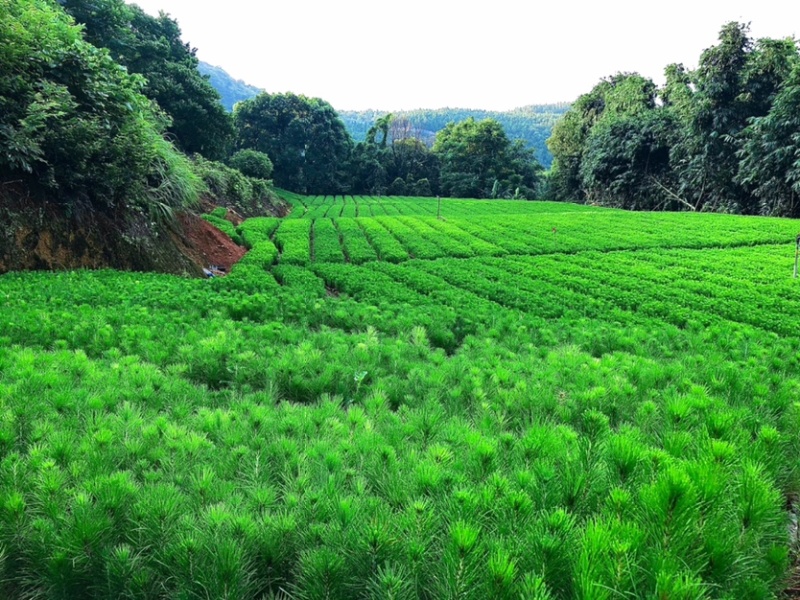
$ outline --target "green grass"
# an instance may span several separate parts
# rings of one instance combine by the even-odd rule
[[[226,278],[206,280],[114,271],[8,274],[0,277],[0,597],[7,598],[502,598],[776,598],[784,588],[791,558],[786,502],[800,492],[800,342],[798,284],[791,277],[797,221],[712,215],[635,214],[549,203],[442,200],[444,220],[435,219],[436,199],[292,196],[301,212],[288,219],[249,219],[236,230],[251,250]]]

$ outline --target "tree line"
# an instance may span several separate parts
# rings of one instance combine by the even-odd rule
[[[361,142],[354,142],[333,107],[324,100],[289,94],[263,94],[238,103],[233,112],[237,148],[255,150],[270,156],[274,165],[274,181],[277,186],[301,193],[318,194],[414,195],[419,196],[438,195],[483,198],[534,198],[542,169],[530,150],[520,141],[511,141],[499,123],[491,118],[478,121],[472,118],[448,125],[437,134],[433,146],[429,147],[408,120],[388,114],[377,118]]]
[[[800,60],[795,39],[751,39],[748,25],[732,22],[722,27],[717,44],[702,53],[697,70],[689,70],[677,63],[665,69],[666,83],[660,87],[638,73],[618,73],[599,82],[591,91],[579,97],[555,127],[548,143],[555,160],[548,181],[548,194],[555,199],[587,202],[627,209],[717,211],[745,214],[800,216]]]
[[[434,141],[437,133],[451,122],[459,122],[472,118],[476,120],[492,119],[501,124],[509,138],[522,140],[525,146],[533,150],[538,161],[546,168],[551,167],[552,157],[545,141],[550,137],[554,125],[569,108],[567,103],[553,104],[524,106],[508,111],[494,111],[456,108],[420,109],[393,113],[395,118],[407,121],[420,139],[430,146]],[[356,141],[365,141],[368,132],[376,120],[385,116],[387,111],[367,110],[363,111],[340,111],[339,113],[347,129]]]
[[[376,119],[369,138],[355,143],[334,109],[324,100],[293,94],[262,94],[239,103],[233,115],[225,110],[218,92],[200,72],[195,49],[182,40],[178,23],[162,12],[157,18],[122,0],[4,0],[0,27],[0,182],[19,182],[72,209],[79,207],[103,210],[124,206],[159,217],[196,201],[200,193],[237,198],[248,204],[265,195],[267,180],[292,191],[313,194],[434,194],[485,197],[534,197],[541,169],[530,150],[509,139],[497,121],[472,119],[443,129],[431,148],[406,120],[386,115]]]
[[[202,193],[239,199],[237,206],[254,208],[268,193],[268,181],[292,191],[311,194],[422,195],[497,198],[546,198],[634,209],[720,211],[748,214],[800,216],[800,60],[795,40],[751,39],[747,25],[732,22],[723,27],[717,44],[702,53],[697,70],[670,64],[663,87],[636,73],[619,73],[603,80],[572,104],[555,126],[548,143],[555,160],[547,175],[527,144],[511,138],[497,118],[471,118],[442,124],[432,141],[418,123],[404,115],[377,114],[361,140],[355,141],[334,108],[322,99],[293,94],[262,94],[238,103],[232,114],[226,111],[210,81],[199,73],[195,50],[182,40],[179,25],[164,13],[155,18],[120,0],[4,0],[0,25],[0,182],[22,181],[65,203],[105,208],[127,204],[157,215],[193,201]]]

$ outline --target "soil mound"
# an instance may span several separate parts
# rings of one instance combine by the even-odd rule
[[[180,234],[173,232],[174,240],[180,251],[194,263],[202,267],[217,266],[229,271],[234,264],[239,261],[246,252],[245,248],[237,245],[224,233],[209,223],[195,215],[185,213],[178,215],[178,221]]]
[[[106,212],[100,212],[78,205],[68,207],[31,196],[30,191],[20,186],[0,184],[0,273],[23,270],[53,270],[113,268],[123,270],[162,272],[188,276],[203,276],[203,268],[214,265],[229,269],[246,252],[224,234],[197,216],[188,213],[178,214],[171,221],[153,222],[145,215],[121,208]]]

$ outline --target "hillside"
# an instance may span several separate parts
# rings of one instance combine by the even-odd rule
[[[378,598],[612,598],[750,598],[776,598],[784,588],[792,554],[788,511],[800,491],[798,285],[791,277],[797,221],[712,214],[636,213],[559,203],[392,197],[310,197],[282,194],[295,208],[287,218],[248,218],[237,231],[251,249],[227,277],[209,280],[102,271],[7,274],[0,280],[0,598],[139,598]]]
[[[227,111],[231,112],[236,102],[254,97],[263,91],[259,88],[250,85],[241,80],[236,80],[220,67],[211,65],[199,60],[198,69],[201,74],[208,77],[211,84],[219,94],[223,105]]]
[[[531,105],[504,112],[466,109],[421,109],[410,111],[400,111],[393,113],[398,119],[407,120],[414,132],[428,144],[432,144],[437,132],[444,128],[451,121],[460,122],[472,117],[478,120],[492,118],[500,122],[510,138],[523,140],[528,147],[535,150],[537,159],[548,169],[552,162],[552,157],[547,147],[546,143],[556,122],[569,108],[569,103],[545,105]],[[201,73],[210,77],[210,82],[222,98],[222,104],[231,112],[236,102],[254,97],[263,91],[240,80],[236,80],[223,69],[201,61],[198,67]],[[388,111],[369,110],[363,111],[345,111],[337,111],[348,131],[355,141],[363,141],[368,130],[374,125],[376,120],[386,115]]]
[[[406,120],[417,135],[431,145],[437,133],[451,121],[458,122],[463,121],[471,117],[477,120],[491,118],[500,122],[510,139],[522,139],[528,147],[535,150],[537,159],[548,169],[552,162],[552,157],[547,147],[546,143],[556,122],[569,108],[568,103],[545,105],[532,105],[502,112],[481,110],[444,108],[440,109],[422,109],[410,111],[400,111],[393,113],[397,119]],[[361,141],[377,119],[387,114],[387,111],[338,111],[350,133],[356,141]]]

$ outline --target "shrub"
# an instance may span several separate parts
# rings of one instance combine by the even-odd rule
[[[235,153],[228,161],[230,166],[240,171],[246,176],[258,179],[269,180],[272,175],[273,168],[273,164],[268,155],[264,153],[249,149],[245,149]]]
[[[199,155],[193,155],[194,171],[202,180],[204,187],[204,191],[215,203],[234,207],[241,213],[245,215],[263,214],[268,208],[281,202],[272,190],[270,183],[265,180],[248,177],[238,170],[219,162],[208,160]]]
[[[131,75],[111,59],[107,51],[99,49],[84,41],[80,30],[61,9],[47,2],[6,0],[0,18],[0,144],[5,150],[0,157],[0,179],[26,179],[29,183],[44,186],[51,197],[64,204],[87,202],[97,208],[108,208],[123,203],[150,210],[152,216],[169,213],[173,207],[190,204],[197,199],[200,185],[187,160],[160,135],[168,121],[140,91],[145,83],[141,77]]]

